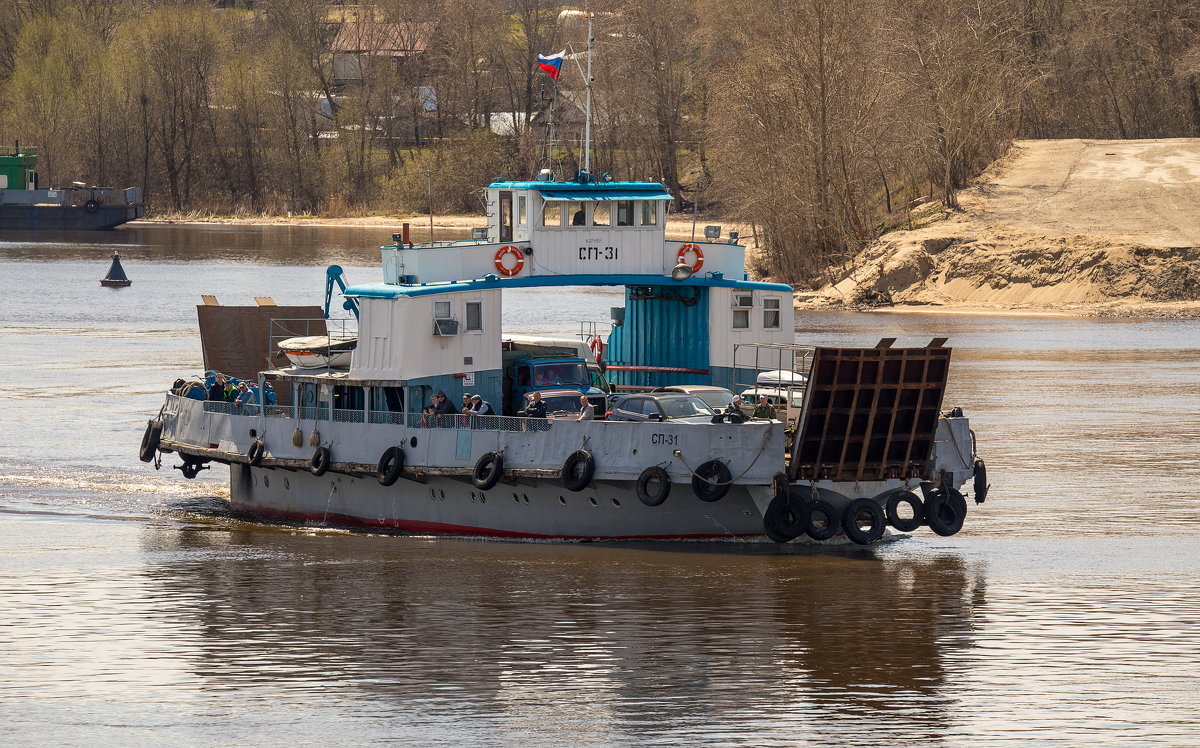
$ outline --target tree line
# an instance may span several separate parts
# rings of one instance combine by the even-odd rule
[[[751,221],[762,248],[760,272],[794,283],[812,282],[887,229],[911,223],[913,206],[932,200],[954,209],[957,190],[1020,137],[1134,138],[1200,136],[1200,5],[1191,0],[691,0],[596,0],[590,3],[594,33],[593,168],[619,179],[661,180],[676,196],[676,210],[709,209]],[[478,188],[496,177],[528,178],[544,167],[568,176],[580,167],[586,22],[579,8],[541,0],[385,0],[369,4],[320,4],[302,0],[167,3],[147,0],[0,0],[0,93],[4,134],[40,148],[42,182],[140,186],[151,212],[346,213],[480,210]],[[557,84],[535,66],[536,55],[566,49],[569,55]]]

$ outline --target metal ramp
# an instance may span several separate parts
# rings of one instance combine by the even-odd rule
[[[876,348],[815,348],[803,412],[792,445],[788,469],[790,480],[877,481],[890,478],[929,477],[931,456],[948,374],[951,349],[943,347],[945,339],[940,337],[924,348],[891,348],[894,339],[883,339]]]

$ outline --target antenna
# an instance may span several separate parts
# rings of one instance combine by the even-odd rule
[[[593,36],[592,23],[593,16],[585,4],[585,14],[588,22],[587,33],[588,37],[587,60],[587,69],[585,81],[586,89],[585,131],[584,170],[590,175],[590,147],[591,125],[592,90],[593,79],[592,74],[592,52],[594,40]]]

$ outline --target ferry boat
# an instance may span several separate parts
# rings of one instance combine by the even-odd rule
[[[121,189],[93,187],[78,183],[66,188],[39,189],[36,169],[38,154],[36,147],[21,146],[19,142],[12,146],[0,148],[0,230],[39,230],[43,229],[76,230],[110,229],[141,217],[145,211],[138,188]]]
[[[324,307],[280,307],[262,297],[257,307],[223,307],[211,296],[199,308],[205,367],[249,379],[253,389],[273,385],[277,403],[204,401],[203,388],[185,384],[171,391],[143,435],[140,458],[159,466],[163,455],[176,455],[186,478],[215,463],[229,466],[231,507],[238,515],[397,532],[517,538],[795,540],[878,542],[889,529],[954,534],[964,525],[967,490],[981,503],[988,486],[967,417],[942,405],[952,352],[940,338],[921,348],[899,348],[888,338],[863,348],[805,347],[796,343],[791,287],[747,279],[744,245],[714,226],[701,241],[667,240],[664,227],[670,193],[659,183],[606,181],[583,170],[566,182],[545,171],[532,181],[497,181],[486,188],[488,228],[473,240],[414,244],[402,233],[381,249],[382,278],[347,287],[337,266],[328,269]],[[613,310],[611,330],[600,324],[581,338],[594,361],[567,347],[538,352],[506,343],[500,317],[506,290],[531,289],[553,296],[581,286],[623,287],[624,306]],[[731,411],[709,419],[605,420],[606,388],[628,394],[681,385],[713,385],[741,392],[768,371],[778,387],[803,386],[799,418],[748,419]],[[595,408],[595,419],[527,417],[532,392],[567,387]],[[338,340],[356,339],[320,368],[285,357],[288,348],[332,352]],[[335,330],[334,284],[340,287],[354,330]],[[465,393],[491,404],[494,415],[457,411]],[[455,406],[430,413],[431,398],[439,392]],[[328,335],[324,347],[311,336]]]

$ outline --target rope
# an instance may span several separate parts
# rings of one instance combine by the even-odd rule
[[[742,473],[734,477],[729,481],[725,482],[716,481],[701,477],[708,484],[714,486],[724,486],[731,485],[738,480],[743,477],[751,470],[758,460],[766,450],[770,435],[770,428],[764,430],[763,442],[754,458]],[[696,472],[687,462],[680,450],[673,450],[674,456],[678,458],[683,465],[695,476]]]

